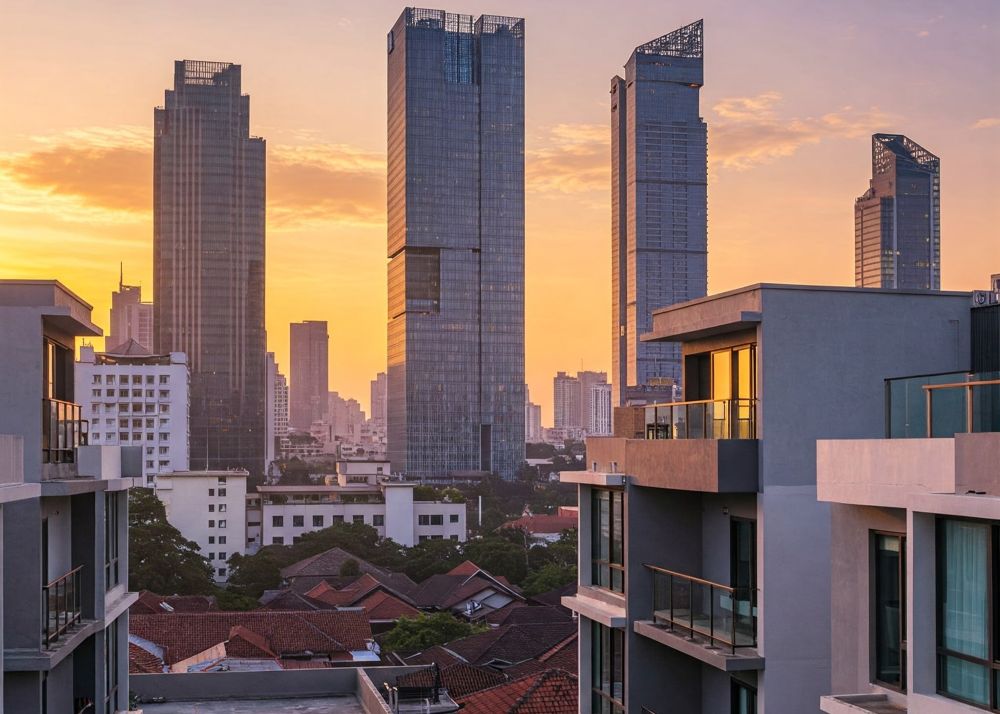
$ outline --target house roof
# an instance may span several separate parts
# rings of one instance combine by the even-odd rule
[[[105,354],[116,356],[139,356],[137,357],[151,356],[151,352],[144,347],[133,338],[129,338],[124,343],[120,344],[109,350],[105,350]]]
[[[547,605],[536,605],[532,606],[521,603],[515,602],[490,614],[487,619],[491,624],[500,625],[529,624],[542,624],[559,623],[571,621],[572,617],[567,610]]]
[[[130,673],[162,673],[164,670],[164,663],[162,659],[156,655],[146,650],[134,643],[130,642],[128,654],[129,658],[129,669]]]
[[[458,699],[464,714],[576,714],[578,705],[578,686],[576,676],[559,669],[552,669],[522,677],[513,681],[480,691]]]
[[[280,571],[281,577],[287,580],[308,576],[319,577],[331,576],[340,578],[343,565],[350,560],[356,561],[362,573],[378,573],[389,574],[387,571],[338,547],[335,547],[287,566]]]
[[[270,592],[267,598],[261,597],[261,610],[286,611],[336,610],[336,606],[298,593],[291,589],[286,589],[276,592]]]
[[[441,683],[447,690],[449,695],[456,699],[506,682],[508,678],[504,674],[492,669],[462,663],[458,663],[440,669],[440,677]],[[435,677],[434,668],[427,668],[398,677],[396,681],[397,686],[429,687],[434,685]]]
[[[578,636],[575,634],[559,643],[538,658],[542,662],[550,668],[559,668],[569,672],[574,673],[578,671],[579,658],[578,655]]]
[[[512,598],[524,600],[522,595],[502,576],[494,576],[467,560],[448,573],[432,575],[423,581],[412,594],[415,605],[422,609],[446,609],[454,607],[486,590],[503,591]]]
[[[571,620],[561,623],[506,625],[444,644],[444,648],[472,664],[485,665],[493,662],[515,664],[541,655],[576,632],[576,624]]]
[[[180,595],[163,596],[144,589],[139,594],[138,598],[129,609],[130,615],[145,614],[170,614],[174,612],[198,612],[217,611],[217,604],[215,596],[192,595],[178,596]]]
[[[380,621],[397,620],[403,617],[417,617],[421,612],[399,598],[383,590],[378,590],[356,604],[363,607],[368,616],[370,621]]]
[[[165,664],[170,665],[227,642],[227,653],[238,657],[259,657],[261,651],[279,657],[306,653],[331,656],[364,649],[372,636],[367,615],[359,610],[342,611],[281,612],[260,610],[249,612],[174,613],[169,615],[136,615],[129,618],[129,632],[163,648]]]

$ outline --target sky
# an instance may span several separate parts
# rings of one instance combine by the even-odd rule
[[[805,0],[545,1],[493,0],[485,5],[461,3],[444,6],[448,11],[526,17],[526,368],[532,400],[543,405],[543,424],[552,421],[552,378],[558,370],[610,369],[610,85],[634,47],[700,17],[705,19],[705,81],[700,104],[709,129],[709,293],[763,281],[853,285],[853,200],[868,188],[872,132],[904,133],[942,158],[942,288],[966,290],[984,287],[1000,265],[1000,5],[996,0]],[[387,32],[404,6],[379,0],[356,3],[326,0],[211,2],[145,0],[138,2],[4,0],[0,39],[0,278],[57,278],[94,306],[95,323],[107,327],[110,301],[123,262],[126,282],[143,285],[146,300],[152,296],[152,109],[161,104],[177,58],[242,63],[244,90],[251,95],[251,134],[266,137],[268,169],[266,316],[269,349],[288,367],[288,323],[308,319],[329,321],[332,388],[369,406],[369,381],[385,367],[386,319],[385,138]]]

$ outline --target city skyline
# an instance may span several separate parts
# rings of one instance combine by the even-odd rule
[[[881,130],[915,137],[946,162],[942,203],[942,288],[981,288],[980,264],[1000,259],[992,228],[998,221],[996,164],[1000,115],[989,58],[997,58],[999,10],[995,3],[971,2],[946,13],[930,2],[894,3],[877,8],[854,2],[818,9],[796,27],[777,2],[754,9],[682,2],[668,12],[640,2],[609,20],[605,5],[543,6],[514,2],[454,9],[524,15],[537,47],[527,49],[527,377],[551,424],[548,382],[554,372],[580,363],[608,370],[610,179],[606,79],[619,71],[624,49],[703,16],[708,29],[702,111],[709,126],[709,290],[713,293],[757,280],[853,285],[853,200],[870,175],[870,134]],[[240,21],[242,34],[232,33],[226,8],[208,13],[203,24],[180,33],[151,31],[172,26],[164,6],[124,9],[113,30],[76,8],[63,9],[73,33],[51,28],[26,2],[9,5],[11,22],[0,30],[3,86],[24,111],[0,117],[0,260],[10,278],[81,273],[76,288],[92,298],[102,327],[122,260],[133,284],[152,287],[151,130],[147,107],[161,100],[169,61],[180,57],[230,59],[243,65],[245,87],[254,97],[254,130],[269,138],[268,347],[287,365],[286,324],[308,317],[327,319],[333,332],[354,334],[355,349],[333,356],[331,388],[367,403],[368,381],[384,367],[384,35],[401,6],[386,2],[348,9],[304,3],[294,18],[295,32],[275,32],[294,19],[268,15],[269,22]],[[319,95],[336,87],[338,65],[371,67],[370,79],[352,95],[352,109]],[[77,72],[52,74],[60,52],[73,52]],[[924,97],[929,90],[939,98],[929,107]],[[311,250],[306,270],[300,256]]]

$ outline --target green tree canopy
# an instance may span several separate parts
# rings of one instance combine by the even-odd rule
[[[488,628],[482,625],[474,625],[457,619],[450,614],[445,612],[430,614],[421,614],[414,618],[403,618],[383,637],[382,646],[386,652],[403,651],[420,651],[430,647],[484,631]]]
[[[527,574],[527,556],[524,548],[502,537],[491,535],[486,537],[467,542],[464,550],[465,558],[472,561],[493,575],[503,576],[513,583],[518,584],[522,582]]]
[[[523,585],[525,595],[532,596],[568,585],[577,579],[577,570],[575,566],[562,566],[555,563],[549,563],[528,575]]]
[[[407,550],[402,568],[406,575],[416,582],[421,582],[432,575],[447,572],[463,561],[462,552],[459,542],[448,539],[426,540]]]

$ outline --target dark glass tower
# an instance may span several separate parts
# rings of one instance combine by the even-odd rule
[[[629,391],[662,383],[665,378],[679,385],[681,377],[680,346],[675,343],[641,343],[640,336],[651,329],[654,309],[707,295],[707,128],[699,113],[699,93],[703,83],[703,24],[700,20],[635,48],[625,67],[625,76],[611,79],[612,146],[612,357],[613,405],[624,405]]]
[[[511,479],[524,457],[524,20],[516,18],[462,15],[407,7],[388,35],[388,447],[393,469],[420,477],[469,470],[491,471]]]
[[[940,289],[940,159],[907,137],[899,134],[875,134],[872,138],[872,176],[869,190],[855,201],[855,260],[856,286],[903,289]]]
[[[265,441],[264,332],[265,154],[265,141],[249,135],[249,97],[241,94],[241,67],[235,64],[186,60],[175,62],[174,89],[165,91],[165,104],[154,113],[154,245],[155,345],[158,352],[183,351],[191,368],[190,449],[192,469],[242,467],[259,474],[263,467]]]
[[[290,324],[290,375],[289,398],[289,425],[295,429],[308,431],[312,423],[323,419],[327,415],[328,397],[329,339],[327,321],[306,321]]]

